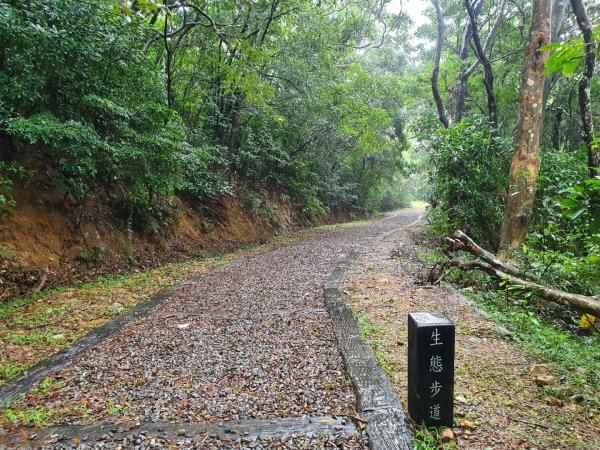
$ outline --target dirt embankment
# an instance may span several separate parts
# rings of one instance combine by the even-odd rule
[[[138,227],[128,233],[125,221],[118,216],[106,195],[98,194],[82,206],[73,204],[44,182],[31,180],[22,186],[17,186],[13,192],[16,207],[0,216],[0,299],[22,294],[55,285],[117,272],[152,267],[165,262],[180,261],[195,257],[201,258],[210,254],[229,251],[253,243],[263,242],[280,231],[308,224],[307,219],[298,214],[291,205],[276,194],[236,194],[223,196],[201,213],[189,203],[181,199],[174,199],[174,212],[169,219],[169,225],[156,229]]]

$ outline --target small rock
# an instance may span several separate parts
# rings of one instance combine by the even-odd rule
[[[448,428],[446,428],[440,433],[440,437],[443,443],[444,442],[450,442],[450,441],[455,439],[454,433],[453,433],[452,429]]]
[[[552,396],[548,397],[545,397],[544,400],[547,404],[554,406],[563,406],[563,401],[555,397],[550,397]]]
[[[461,427],[467,430],[475,430],[477,427],[478,426],[474,423],[466,419],[460,419],[458,422],[460,427]]]
[[[543,386],[552,385],[556,384],[557,380],[555,376],[549,375],[537,375],[534,380],[538,385]]]
[[[454,396],[456,401],[467,405],[468,401],[465,397],[461,395]]]
[[[550,369],[548,365],[546,364],[533,364],[530,369],[529,372],[531,376],[535,378],[539,376],[547,375],[550,373]]]
[[[570,399],[571,401],[577,403],[582,403],[584,400],[585,399],[583,395],[581,394],[575,394],[570,397]]]
[[[178,429],[176,433],[178,437],[179,436],[186,436],[186,430],[182,428],[183,429]]]

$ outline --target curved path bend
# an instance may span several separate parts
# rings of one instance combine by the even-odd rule
[[[369,446],[363,420],[357,420],[364,411],[357,411],[354,385],[346,370],[332,321],[324,301],[323,289],[335,270],[363,247],[385,234],[413,223],[421,217],[421,210],[405,210],[394,216],[365,225],[320,231],[289,245],[237,261],[189,282],[127,325],[52,371],[50,386],[28,395],[14,406],[15,410],[52,411],[50,428],[43,430],[4,430],[4,437],[0,436],[0,446],[23,448],[164,448],[304,448],[308,449],[333,448],[361,449]]]

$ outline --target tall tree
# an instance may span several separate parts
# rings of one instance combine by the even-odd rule
[[[456,90],[455,103],[453,111],[453,122],[460,122],[465,112],[465,102],[467,95],[467,84],[469,79],[478,67],[480,63],[480,59],[476,59],[459,77]],[[492,27],[487,36],[483,46],[483,53],[487,55],[490,50],[492,42],[497,33],[499,27],[504,18],[504,12],[507,0],[502,0],[499,5],[496,14],[496,19]],[[470,20],[465,36],[465,40],[459,56],[463,59],[468,55],[469,42],[466,37],[472,38],[472,29]],[[475,4],[475,13],[479,14],[481,7],[477,10],[477,6],[483,2]]]
[[[479,27],[476,14],[473,6],[469,0],[465,0],[464,2],[469,18],[472,31],[472,39],[475,49],[476,56],[483,66],[485,75],[484,78],[484,84],[486,89],[489,118],[494,130],[498,130],[498,117],[496,101],[494,90],[494,77],[491,63],[487,56],[481,43],[479,32]]]
[[[585,55],[583,72],[579,80],[579,109],[582,125],[582,137],[587,148],[588,158],[588,164],[590,177],[597,175],[597,169],[600,168],[600,150],[594,145],[594,133],[593,118],[591,100],[591,83],[594,71],[597,45],[592,38],[592,27],[582,0],[571,0],[571,5],[584,40],[585,48]]]
[[[438,0],[431,0],[436,12],[437,26],[437,37],[435,57],[433,71],[431,77],[432,92],[437,109],[439,119],[445,128],[448,128],[449,122],[439,90],[438,81],[444,33],[443,17],[440,5]]]
[[[548,44],[550,40],[551,0],[532,0],[532,22],[528,40],[525,50],[525,55],[520,92],[520,114],[516,138],[516,150],[513,157],[510,172],[510,186],[506,202],[501,230],[500,243],[500,255],[505,258],[510,258],[512,251],[520,247],[527,233],[533,207],[540,163],[539,151],[543,96],[544,78],[544,63],[548,56],[548,52],[539,51],[542,47]]]

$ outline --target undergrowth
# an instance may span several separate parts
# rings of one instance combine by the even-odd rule
[[[541,396],[551,395],[558,398],[565,399],[573,395],[583,395],[590,407],[590,413],[597,414],[600,403],[598,392],[600,388],[600,334],[597,330],[590,334],[582,334],[578,327],[579,314],[566,306],[558,305],[537,299],[532,295],[511,285],[496,281],[487,275],[476,271],[465,272],[454,268],[446,274],[446,280],[454,286],[462,287],[461,292],[487,314],[495,322],[501,325],[510,332],[509,337],[520,344],[527,354],[542,362],[550,364],[553,374],[560,380],[555,386],[544,386]],[[436,250],[421,257],[430,263],[441,256]]]
[[[512,338],[521,344],[528,354],[544,362],[551,363],[553,371],[561,380],[558,385],[545,387],[545,392],[561,398],[576,394],[583,394],[590,403],[600,406],[597,391],[600,387],[600,334],[584,335],[575,333],[551,311],[543,310],[531,300],[513,297],[507,294],[505,290],[500,289],[495,291],[484,291],[474,292],[463,290],[463,294],[473,301],[495,321],[510,330]]]
[[[439,430],[432,427],[427,428],[424,424],[419,427],[414,430],[413,450],[450,450],[456,448],[456,442],[452,440],[448,442],[442,442]]]

